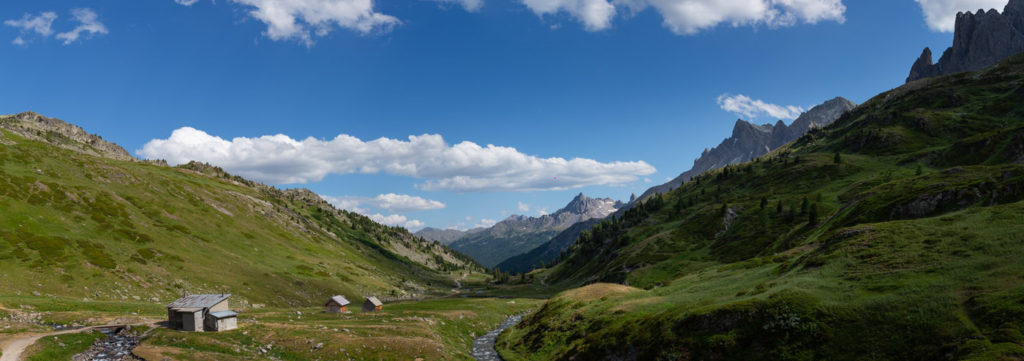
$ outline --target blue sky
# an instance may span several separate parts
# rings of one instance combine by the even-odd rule
[[[404,227],[469,227],[495,221],[514,213],[533,215],[558,209],[580,191],[592,196],[625,199],[688,169],[701,151],[728,136],[737,117],[767,123],[840,95],[859,103],[878,93],[900,85],[925,45],[939,53],[951,43],[952,17],[958,9],[1002,7],[999,0],[746,0],[729,2],[704,0],[309,0],[224,0],[70,1],[28,0],[0,2],[0,114],[30,110],[69,121],[119,144],[140,157],[208,160],[236,173],[284,187],[307,187],[343,206]],[[722,108],[722,96],[744,96],[781,109],[740,115]]]

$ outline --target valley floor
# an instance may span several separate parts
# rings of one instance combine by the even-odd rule
[[[383,311],[372,313],[326,314],[321,307],[287,308],[265,308],[240,310],[239,329],[217,333],[191,333],[168,329],[160,326],[135,328],[137,332],[144,335],[132,353],[146,360],[426,360],[472,360],[471,351],[474,339],[494,328],[511,315],[536,309],[542,300],[456,297],[386,304]],[[104,335],[86,330],[54,331],[54,325],[85,326],[112,324],[151,324],[164,321],[165,313],[161,304],[75,301],[38,297],[0,296],[0,341],[6,361],[16,345],[27,346],[20,360],[66,359],[85,350]]]

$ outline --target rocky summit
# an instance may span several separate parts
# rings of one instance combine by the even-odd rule
[[[731,136],[720,143],[717,147],[706,149],[694,162],[693,167],[667,183],[650,188],[637,198],[641,200],[653,194],[664,193],[707,171],[724,167],[728,165],[741,163],[765,154],[805,134],[809,129],[823,127],[830,124],[847,111],[855,108],[858,104],[841,97],[836,97],[803,113],[788,126],[780,120],[774,124],[755,125],[741,119],[736,122]]]
[[[472,257],[487,267],[492,267],[510,257],[527,252],[550,240],[556,235],[579,222],[595,219],[603,219],[622,207],[624,203],[607,198],[591,198],[580,193],[563,208],[553,213],[535,217],[514,214],[489,228],[471,231],[465,236],[451,243],[449,247]]]
[[[976,71],[993,65],[1010,56],[1024,51],[1024,0],[1011,0],[1005,7],[1002,14],[993,9],[986,11],[979,9],[976,13],[965,12],[957,13],[953,45],[944,52],[938,62],[933,64],[932,51],[926,47],[911,69],[906,81],[909,82],[924,78],[967,71]]]

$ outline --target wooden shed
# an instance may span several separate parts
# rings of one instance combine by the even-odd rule
[[[362,312],[368,312],[381,311],[383,305],[381,301],[375,297],[371,296],[372,297],[367,297],[362,306]]]
[[[238,328],[237,327],[237,313],[233,311],[218,311],[214,312],[210,312],[205,319],[204,326],[205,331],[224,331]]]
[[[199,332],[208,331],[222,331],[237,328],[237,314],[230,310],[228,300],[231,294],[197,294],[193,295],[186,295],[166,306],[168,313],[168,328]]]
[[[347,307],[350,303],[344,296],[339,295],[335,295],[328,300],[324,306],[326,313],[344,313],[348,312]]]

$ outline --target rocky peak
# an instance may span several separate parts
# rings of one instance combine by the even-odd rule
[[[59,119],[46,117],[31,111],[27,111],[14,115],[8,115],[0,116],[0,128],[16,134],[22,137],[44,142],[67,149],[87,154],[120,160],[131,161],[136,160],[133,156],[118,145],[105,141],[101,137],[85,132],[82,128]]]
[[[727,165],[740,163],[765,154],[805,134],[810,128],[827,126],[839,118],[843,113],[856,107],[855,103],[841,97],[836,97],[814,107],[802,114],[788,127],[781,119],[774,124],[755,125],[741,119],[735,122],[732,136],[724,140],[716,147],[704,151],[694,162],[693,167],[667,183],[650,188],[636,199],[644,199],[653,194],[666,192],[679,186],[693,177],[710,170],[721,168]]]
[[[613,212],[618,208],[615,201],[609,198],[596,199],[585,196],[583,193],[580,193],[563,208],[553,214],[555,216],[566,213],[587,216],[590,218],[601,216],[602,217]]]
[[[938,62],[933,64],[930,49],[926,48],[912,66],[907,82],[933,76],[969,71],[977,71],[993,65],[1010,56],[1024,51],[1024,0],[1011,0],[1005,7],[1002,14],[993,9],[986,11],[980,9],[976,12],[961,12],[957,14],[954,35],[953,45],[944,52]]]

